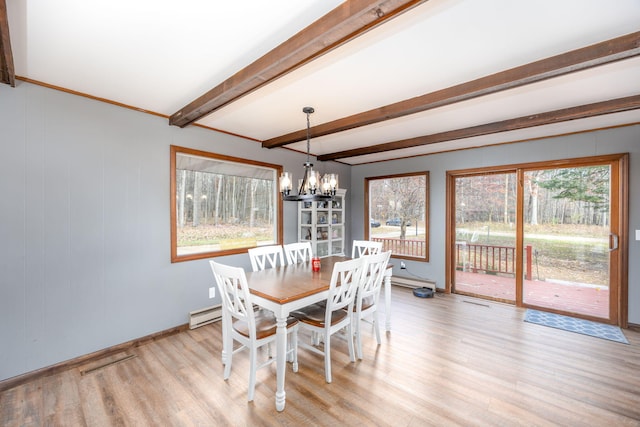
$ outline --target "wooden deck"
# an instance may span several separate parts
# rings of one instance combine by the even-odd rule
[[[524,302],[529,304],[606,319],[609,317],[609,289],[604,287],[588,286],[575,283],[559,283],[531,280],[524,280]],[[502,301],[515,301],[515,283],[514,278],[488,274],[456,271],[456,280],[455,291],[460,291],[465,293],[485,296]]]

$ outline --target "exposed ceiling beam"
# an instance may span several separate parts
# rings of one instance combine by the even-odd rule
[[[402,140],[371,146],[317,156],[318,161],[334,160],[371,154],[462,139],[551,124],[632,110],[640,109],[640,95],[627,97],[547,112],[496,122]]]
[[[428,110],[517,87],[624,59],[640,55],[640,31],[527,64],[427,94],[315,126],[310,129],[310,136],[318,137],[388,120]],[[306,139],[306,129],[263,141],[262,146],[266,148],[279,147]]]
[[[0,0],[0,81],[15,87],[15,74],[13,58],[11,46],[8,19],[7,9],[5,0]]]
[[[257,89],[329,51],[349,41],[393,17],[428,0],[348,0],[257,60],[170,116],[169,124],[184,127],[205,116],[219,108]]]

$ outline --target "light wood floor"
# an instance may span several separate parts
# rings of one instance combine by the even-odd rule
[[[259,371],[254,402],[246,402],[248,358],[246,351],[236,355],[230,380],[223,381],[220,358],[221,324],[217,323],[150,342],[127,353],[135,357],[101,368],[108,359],[35,380],[0,393],[0,426],[97,426],[120,425],[143,426],[244,426],[301,425],[353,426],[476,426],[534,426],[640,426],[640,332],[625,330],[630,346],[523,322],[525,309],[461,296],[439,294],[431,299],[414,298],[409,289],[393,288],[392,328],[378,348],[368,328],[364,337],[365,360],[350,364],[344,338],[333,338],[333,382],[326,385],[320,356],[300,350],[300,371],[295,375],[288,364],[286,383],[287,400],[285,412],[278,413],[274,406],[275,364]],[[126,354],[111,357],[114,361]]]

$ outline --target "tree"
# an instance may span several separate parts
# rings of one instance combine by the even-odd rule
[[[194,178],[193,197],[192,201],[193,205],[193,214],[192,224],[195,228],[200,225],[200,212],[201,208],[200,204],[201,198],[202,176],[200,172],[196,171],[194,174]]]
[[[609,197],[610,175],[609,166],[592,166],[588,167],[555,169],[546,172],[538,182],[539,186],[554,193],[553,198],[559,200],[566,200],[573,203],[577,209],[574,217],[576,222],[590,224],[607,221],[607,215],[609,208]]]
[[[382,185],[374,187],[381,191],[375,190],[378,195],[378,199],[387,204],[387,218],[400,218],[400,239],[406,239],[406,234],[407,224],[412,219],[417,222],[421,218],[424,211],[425,205],[424,197],[426,184],[424,175],[418,175],[416,176],[397,177],[382,180]]]
[[[456,204],[459,210],[461,223],[470,222],[486,222],[501,221],[508,224],[515,210],[515,179],[509,178],[515,174],[500,173],[456,178]]]
[[[182,170],[178,170],[177,188],[177,205],[178,227],[183,228],[185,224],[185,207],[184,205],[186,197],[186,171]]]
[[[538,225],[538,208],[539,186],[539,178],[544,171],[539,170],[531,173],[532,174],[527,174],[528,178],[527,183],[529,190],[529,200],[528,207],[530,214],[530,225]]]

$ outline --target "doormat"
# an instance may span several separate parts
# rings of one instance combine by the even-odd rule
[[[609,340],[626,344],[630,344],[619,327],[577,318],[551,313],[528,309],[525,316],[524,321],[527,322],[555,328]]]

